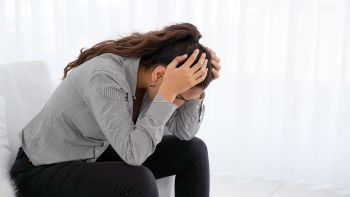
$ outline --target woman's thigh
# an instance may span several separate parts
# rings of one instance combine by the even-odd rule
[[[45,166],[39,166],[34,168],[29,171],[25,172],[28,176],[23,179],[19,185],[21,195],[28,197],[39,197],[43,196],[62,197],[98,197],[105,196],[103,197],[130,196],[158,196],[157,188],[153,174],[149,169],[143,166],[130,166],[123,162],[108,162],[88,163],[81,161],[77,161],[75,162],[66,162]]]
[[[153,154],[149,156],[146,160],[142,165],[145,166],[151,170],[155,177],[157,179],[173,175],[175,175],[180,172],[187,169],[188,166],[195,162],[203,162],[207,167],[208,163],[208,155],[207,148],[205,144],[200,138],[196,137],[188,141],[180,140],[176,137],[172,135],[168,135],[163,137],[162,141],[158,144]],[[123,161],[110,145],[105,152],[97,159],[97,162],[106,161]]]
[[[179,173],[182,173],[195,165],[200,166],[204,169],[209,168],[208,159],[208,153],[206,145],[199,137],[195,137],[188,141],[180,140],[174,136],[164,136],[162,142],[158,144],[156,149],[152,155],[147,158],[143,165],[149,168],[153,173],[156,179],[161,178],[168,176],[175,175],[179,175]],[[200,173],[207,174],[204,171]]]

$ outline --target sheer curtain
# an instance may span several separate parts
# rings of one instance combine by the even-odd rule
[[[106,39],[117,38],[135,31],[143,32],[178,22],[190,22],[195,24],[203,34],[202,42],[215,50],[222,60],[221,78],[211,85],[207,91],[205,119],[198,135],[206,141],[209,148],[212,174],[223,174],[231,176],[235,180],[241,180],[258,174],[268,178],[276,178],[286,182],[303,182],[311,185],[328,186],[344,192],[350,190],[350,41],[350,2],[346,0],[201,0],[177,0],[173,1],[153,0],[144,1],[132,0],[0,0],[0,63],[30,60],[44,60],[50,65],[52,76],[59,82],[64,66],[78,55],[79,50]]]

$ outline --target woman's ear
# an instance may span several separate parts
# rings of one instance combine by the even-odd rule
[[[162,81],[163,77],[164,73],[165,75],[165,70],[166,70],[165,66],[161,65],[157,65],[153,71],[152,73],[151,80],[155,82],[158,82],[159,80]]]

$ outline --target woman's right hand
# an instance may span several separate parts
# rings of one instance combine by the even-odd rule
[[[166,99],[171,102],[173,102],[177,94],[179,94],[186,91],[192,87],[198,84],[204,80],[207,74],[208,69],[206,67],[208,61],[206,58],[205,60],[206,54],[202,52],[200,59],[195,65],[191,67],[191,66],[196,59],[199,53],[199,49],[195,49],[193,53],[183,65],[178,68],[176,66],[187,58],[187,55],[179,56],[174,59],[167,67],[164,75],[162,83],[159,89],[158,94]]]

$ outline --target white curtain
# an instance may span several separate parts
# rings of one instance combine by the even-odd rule
[[[52,76],[59,82],[63,69],[68,62],[74,60],[81,48],[89,47],[102,40],[123,36],[135,31],[145,32],[178,22],[191,22],[199,28],[203,35],[202,43],[216,50],[221,59],[222,69],[220,79],[214,82],[207,91],[205,119],[198,135],[206,141],[209,148],[212,174],[224,174],[238,180],[259,174],[268,178],[277,178],[285,182],[302,182],[313,185],[334,187],[337,191],[350,191],[350,30],[350,1],[346,0],[200,0],[175,0],[171,1],[153,0],[0,0],[0,63],[30,60],[44,60],[50,65]]]

